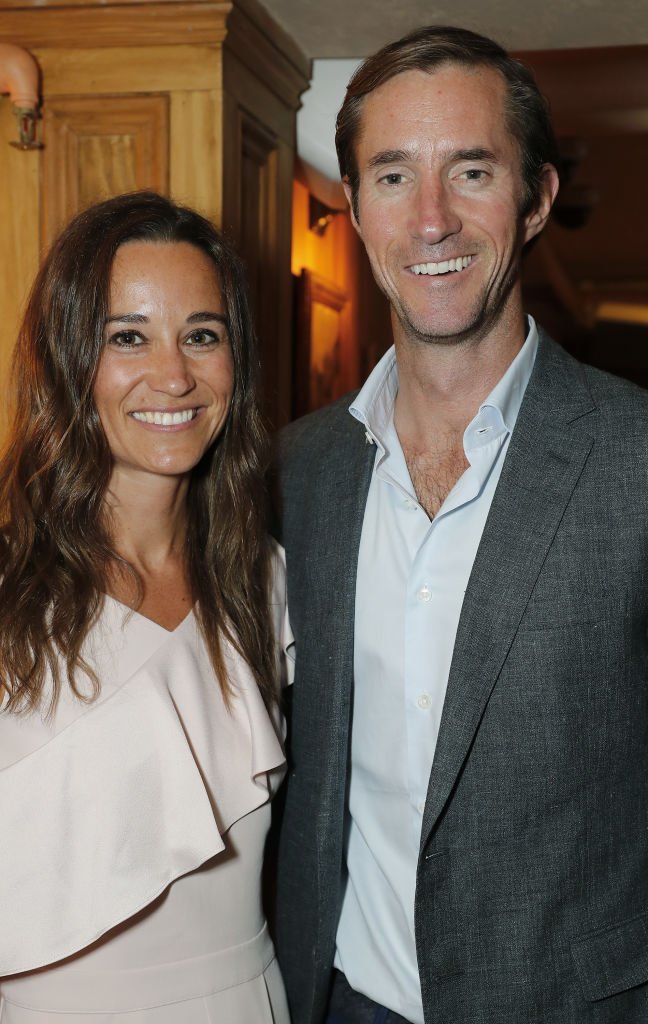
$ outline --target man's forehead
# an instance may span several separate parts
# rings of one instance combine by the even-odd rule
[[[484,130],[502,128],[508,133],[506,113],[506,83],[499,70],[485,66],[469,66],[452,62],[445,62],[431,71],[408,69],[390,78],[364,97],[360,107],[357,138],[357,144],[369,133],[373,139],[392,133],[416,131],[426,134],[447,130],[458,132],[464,127],[484,125]]]

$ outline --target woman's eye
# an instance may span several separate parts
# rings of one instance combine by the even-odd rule
[[[203,347],[218,342],[219,338],[214,332],[204,329],[200,329],[192,332],[186,339],[186,343],[198,347]]]
[[[143,340],[141,335],[134,331],[120,331],[111,336],[108,340],[108,343],[117,347],[124,348],[133,348],[141,345]]]

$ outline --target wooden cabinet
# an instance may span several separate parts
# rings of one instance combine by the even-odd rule
[[[23,0],[0,0],[0,38],[29,48],[42,69],[42,151],[20,152],[7,145],[17,131],[8,98],[0,99],[0,375],[5,373],[21,308],[41,254],[74,212],[98,199],[137,188],[154,188],[196,208],[229,231],[246,259],[261,342],[268,413],[274,424],[283,423],[289,416],[291,355],[290,246],[292,172],[295,147],[295,116],[310,73],[309,62],[255,0],[176,2],[172,0],[103,3],[96,0],[39,0],[38,7]]]

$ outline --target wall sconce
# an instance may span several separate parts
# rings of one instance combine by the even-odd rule
[[[39,69],[35,59],[28,51],[14,44],[0,43],[0,94],[8,93],[15,110],[18,123],[18,140],[10,143],[13,147],[23,150],[41,149],[43,145],[36,140],[39,100]]]
[[[333,217],[341,211],[331,208],[310,193],[309,196],[309,229],[319,236],[323,237],[329,225],[333,221]]]

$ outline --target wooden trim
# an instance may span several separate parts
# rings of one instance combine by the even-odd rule
[[[0,275],[0,380],[3,385],[3,400],[0,404],[0,435],[4,434],[9,422],[11,399],[7,400],[7,383],[14,343],[28,291],[38,268],[40,244],[38,228],[39,185],[41,150],[19,151],[8,144],[16,138],[16,120],[13,108],[8,98],[0,96],[0,224],[2,251],[2,271]]]
[[[130,6],[154,3],[177,3],[179,0],[109,0],[109,4],[102,0],[36,0],[32,3],[27,0],[0,0],[0,11],[7,9],[18,10],[30,10],[37,6],[39,10],[54,8],[87,7]],[[192,0],[193,3],[213,3],[213,0]]]
[[[174,200],[191,205],[213,222],[220,224],[222,207],[222,161],[213,157],[222,151],[222,94],[218,89],[211,92],[171,92],[170,158],[169,191]]]
[[[236,0],[227,22],[227,36],[224,49],[233,55],[288,107],[295,111],[301,106],[300,95],[308,87],[312,74],[312,63],[286,34],[254,0]]]
[[[296,120],[293,109],[281,101],[277,94],[269,89],[263,79],[255,74],[245,65],[224,45],[222,49],[223,61],[223,84],[224,92],[231,97],[235,107],[244,109],[272,128],[275,133],[296,150]]]
[[[301,49],[290,34],[286,32],[266,9],[256,0],[233,0],[233,7],[232,14],[242,16],[259,30],[263,36],[285,60],[292,64],[297,71],[309,80],[312,75],[312,61]]]
[[[233,4],[227,0],[216,0],[173,3],[163,0],[151,2],[110,6],[85,5],[76,7],[54,7],[7,10],[0,5],[0,37],[27,48],[52,48],[52,41],[56,39],[56,48],[84,48],[91,39],[93,47],[149,47],[163,44],[178,45],[221,43],[227,34],[226,23]]]
[[[147,47],[129,51],[124,59],[121,50],[110,49],[37,49],[32,52],[41,66],[45,104],[52,96],[71,95],[96,95],[141,92],[210,91],[221,87],[221,46],[193,46],[184,45]],[[124,74],[124,60],[128,61],[128,73]]]

